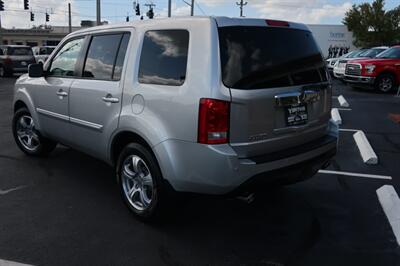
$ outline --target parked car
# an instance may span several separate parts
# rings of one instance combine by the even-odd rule
[[[36,62],[34,57],[32,51],[31,47],[27,46],[19,45],[0,45],[0,77],[9,76],[13,75],[15,73],[26,73],[28,70],[28,65]]]
[[[50,153],[60,143],[89,154],[114,166],[122,198],[133,213],[144,219],[151,219],[168,210],[170,196],[178,192],[204,193],[217,195],[241,193],[277,182],[284,184],[300,181],[311,177],[321,168],[327,166],[336,152],[338,129],[330,118],[332,92],[330,82],[323,57],[309,29],[303,24],[280,21],[256,19],[237,19],[221,17],[197,17],[153,20],[88,28],[70,34],[64,39],[44,65],[36,64],[30,66],[29,74],[19,78],[15,86],[13,132],[18,147],[28,155],[39,156]]]
[[[386,46],[382,46],[380,47],[376,47],[368,49],[363,49],[358,52],[360,53],[355,54],[352,56],[348,58],[342,58],[336,62],[334,66],[333,73],[335,78],[342,80],[344,76],[345,72],[346,64],[349,60],[361,59],[368,58],[374,58],[374,57],[388,49],[390,48]]]
[[[36,46],[32,48],[35,58],[37,63],[41,63],[44,64],[45,62],[56,47],[57,46]]]
[[[333,75],[333,69],[335,64],[341,59],[349,58],[353,58],[357,56],[359,54],[363,52],[365,50],[354,50],[340,57],[330,58],[326,59],[327,67],[329,73]]]
[[[393,46],[393,47],[381,53],[374,58],[361,60],[355,60],[349,61],[346,65],[344,80],[354,87],[375,89],[382,92],[388,92],[397,87],[400,83],[400,46]]]

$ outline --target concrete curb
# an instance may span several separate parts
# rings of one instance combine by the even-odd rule
[[[396,239],[399,246],[400,244],[400,199],[393,186],[389,185],[385,185],[376,190],[379,201],[388,220],[390,224]]]
[[[353,137],[357,145],[364,163],[372,165],[374,165],[378,164],[378,158],[368,140],[366,136],[363,131],[360,130],[355,133],[354,133]]]
[[[337,125],[341,125],[342,123],[342,119],[340,115],[339,110],[337,108],[333,108],[331,111],[331,116],[333,120]]]
[[[340,95],[338,98],[338,99],[340,106],[344,107],[348,107],[350,106],[348,102],[346,100],[343,95]]]

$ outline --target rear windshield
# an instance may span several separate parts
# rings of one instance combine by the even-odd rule
[[[31,48],[25,47],[8,47],[7,50],[7,54],[10,55],[18,56],[33,55],[32,50]]]
[[[226,87],[240,89],[254,89],[282,87],[320,82],[328,80],[327,79],[324,61],[319,49],[311,33],[307,31],[287,28],[232,26],[234,27],[223,27],[219,28],[219,36],[222,72],[222,80]]]

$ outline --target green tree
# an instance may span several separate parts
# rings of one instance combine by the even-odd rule
[[[370,4],[371,3],[365,3],[358,5],[353,5],[351,9],[346,12],[343,22],[353,34],[355,38],[354,45],[360,47],[366,47],[384,45],[392,45],[400,42],[400,5],[390,11],[386,11],[384,7],[385,3],[384,0],[376,0]]]

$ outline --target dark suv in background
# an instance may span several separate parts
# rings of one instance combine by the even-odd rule
[[[31,47],[27,46],[19,45],[2,45],[0,48],[0,75],[1,77],[14,75],[12,74],[17,73],[26,73],[28,70],[28,65],[36,62],[35,58],[32,51]]]

